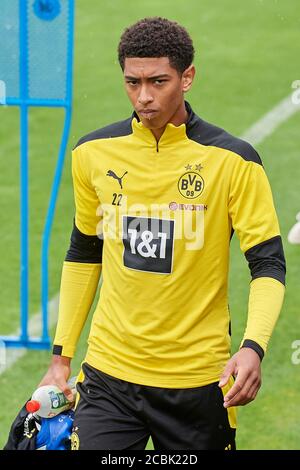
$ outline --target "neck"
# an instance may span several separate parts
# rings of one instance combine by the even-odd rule
[[[179,107],[175,112],[174,114],[168,122],[176,126],[179,126],[187,121],[188,115],[187,111],[186,110],[184,100]],[[153,129],[151,129],[151,131],[158,142],[163,134],[165,130],[167,124],[161,128]]]

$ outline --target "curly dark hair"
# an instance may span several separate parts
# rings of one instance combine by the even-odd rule
[[[181,73],[192,64],[194,56],[194,49],[192,40],[185,28],[174,21],[159,17],[149,17],[140,20],[136,23],[126,29],[122,34],[118,48],[118,57],[121,68],[124,70],[125,58],[141,57],[168,57],[170,61],[171,66]]]

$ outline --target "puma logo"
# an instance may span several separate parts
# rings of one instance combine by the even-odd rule
[[[121,189],[123,189],[122,184],[122,180],[124,176],[128,173],[127,171],[121,176],[123,177],[118,177],[114,171],[110,170],[109,169],[106,175],[107,176],[109,176],[115,179],[117,179],[120,185]]]

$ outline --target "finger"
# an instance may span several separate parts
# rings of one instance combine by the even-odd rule
[[[261,386],[261,381],[262,380],[258,379],[255,384],[254,383],[251,389],[250,389],[249,394],[251,397],[252,402],[255,399],[258,392]]]
[[[225,402],[224,406],[227,408],[227,407],[234,406],[242,406],[254,400],[260,386],[260,379],[255,378],[253,377],[249,377],[244,386],[231,400]]]
[[[233,385],[227,393],[224,398],[224,407],[226,403],[231,401],[235,396],[236,395],[241,392],[247,381],[249,376],[249,372],[241,371],[239,371],[237,375],[235,383]]]
[[[68,401],[73,402],[74,400],[73,394],[72,393],[70,389],[68,388],[67,388],[63,391],[65,395],[68,400]]]
[[[233,375],[235,366],[234,361],[229,361],[226,366],[221,376],[218,386],[221,387],[225,386],[228,382],[231,376]]]
[[[238,400],[238,403],[233,403],[232,407],[233,406],[243,406],[253,401],[255,398],[258,392],[260,386],[258,382],[256,381],[251,387],[246,395]],[[234,400],[235,401],[237,397],[235,397]]]
[[[73,394],[71,390],[67,384],[66,382],[65,384],[59,385],[58,386],[60,389],[64,394],[68,400],[68,401],[72,402],[74,399]]]

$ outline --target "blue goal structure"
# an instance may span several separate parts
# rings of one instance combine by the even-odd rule
[[[0,0],[0,104],[7,106],[20,106],[20,194],[21,227],[20,306],[20,335],[16,337],[0,336],[7,347],[24,347],[34,349],[50,349],[50,341],[48,327],[48,255],[51,230],[63,167],[71,120],[72,100],[73,39],[74,19],[74,0]],[[28,114],[31,106],[40,107],[57,107],[65,109],[65,117],[61,140],[43,233],[41,263],[42,334],[39,338],[30,337],[28,332],[29,276],[29,257],[28,238],[29,224],[28,169]]]

